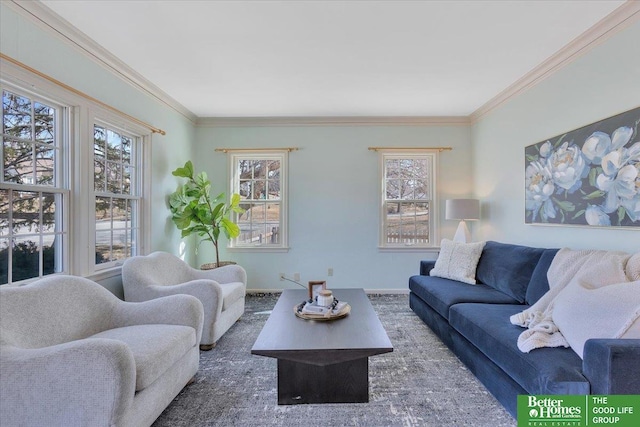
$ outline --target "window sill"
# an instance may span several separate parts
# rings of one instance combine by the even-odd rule
[[[280,247],[258,246],[248,246],[246,247],[229,247],[226,249],[230,252],[254,252],[259,253],[257,252],[279,253],[285,253],[289,251],[290,247]]]
[[[436,254],[440,252],[440,248],[438,245],[437,247],[433,246],[428,247],[420,246],[396,246],[398,247],[390,246],[378,246],[378,252],[395,252],[399,253],[403,252],[412,253],[416,252],[425,253],[436,253]]]

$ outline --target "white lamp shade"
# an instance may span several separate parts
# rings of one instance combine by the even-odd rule
[[[479,200],[475,199],[452,199],[446,200],[445,211],[445,216],[447,220],[478,220],[480,212]]]

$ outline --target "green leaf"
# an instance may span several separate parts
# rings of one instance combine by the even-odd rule
[[[534,155],[528,154],[530,155],[526,155],[526,160],[529,162],[537,161],[539,157],[538,155]]]
[[[221,226],[225,232],[227,238],[234,238],[236,237],[240,234],[240,230],[239,226],[232,221],[227,218],[223,218],[221,221]]]
[[[222,210],[224,206],[224,203],[220,203],[216,205],[212,212],[211,216],[213,220],[214,223],[217,223],[221,214]]]
[[[225,195],[224,191],[223,193],[221,193],[212,200],[213,204],[214,203],[224,202]]]
[[[621,206],[618,209],[617,213],[618,217],[618,225],[620,225],[622,221],[623,221],[626,214],[627,213],[625,208]]]
[[[592,187],[596,187],[597,168],[591,168],[588,176],[589,183]]]
[[[185,167],[180,167],[173,171],[172,173],[174,176],[187,178],[192,179],[193,175],[193,171],[194,171],[192,162],[191,161],[187,161],[184,166]]]
[[[568,201],[561,201],[555,198],[553,198],[554,201],[561,210],[561,211],[572,212],[575,210],[575,205],[572,203]],[[563,218],[564,220],[564,216],[563,214]]]
[[[603,195],[604,197],[605,192],[600,190],[597,190],[583,197],[584,200],[589,200],[602,197]]]
[[[565,134],[561,136],[554,145],[554,149],[555,148],[559,147],[562,143],[563,139],[568,135],[566,134]]]
[[[581,209],[583,210],[579,210],[572,218],[572,219],[576,219],[585,213],[585,209]]]
[[[194,179],[194,180],[196,184],[199,188],[205,188],[209,186],[210,186],[210,182],[206,173],[206,172],[203,171],[198,174]]]
[[[191,212],[189,211],[188,213],[185,209],[185,211],[178,215],[173,216],[172,219],[176,225],[178,229],[182,230],[188,228],[190,225],[192,221]]]

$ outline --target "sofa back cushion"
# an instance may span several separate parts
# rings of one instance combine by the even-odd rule
[[[534,270],[542,254],[545,249],[488,241],[485,245],[477,267],[476,273],[478,282],[483,283],[512,297],[521,303],[525,302],[526,291]]]
[[[559,249],[545,249],[542,254],[532,274],[525,296],[525,303],[529,305],[535,304],[549,289],[549,285],[547,273],[550,266],[555,256]]]

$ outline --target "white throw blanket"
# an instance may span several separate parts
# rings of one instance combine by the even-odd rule
[[[590,331],[585,331],[578,326],[585,320],[580,317],[593,319],[596,311],[592,306],[583,306],[580,289],[586,290],[605,287],[616,284],[631,284],[622,286],[614,286],[603,292],[608,295],[607,309],[611,311],[611,301],[618,297],[626,298],[635,291],[640,305],[640,286],[632,286],[640,284],[640,254],[632,255],[620,252],[590,250],[586,251],[575,251],[563,247],[556,255],[550,266],[547,275],[551,289],[532,306],[522,312],[511,316],[510,323],[529,328],[518,337],[518,348],[526,353],[536,348],[545,347],[571,346],[581,356],[582,349],[576,350],[574,343],[578,346],[581,340],[566,339],[555,321],[554,311],[558,300],[563,301],[563,310],[560,314],[561,324],[579,325],[575,328],[571,328],[573,335],[584,337],[619,337],[623,325],[631,325],[637,320],[640,310],[640,306],[636,310],[633,301],[625,308],[605,313],[606,319],[615,318],[620,320],[608,322],[595,322],[604,326],[600,328],[593,328],[593,321],[589,325]],[[562,299],[561,297],[571,291],[572,299]],[[611,330],[612,325],[620,325],[617,331]],[[575,310],[567,310],[567,303],[571,305]]]

